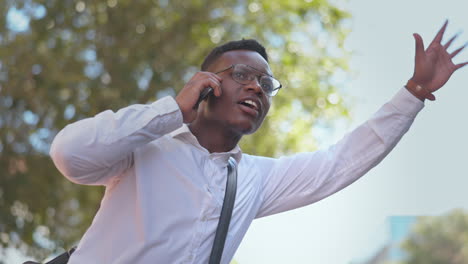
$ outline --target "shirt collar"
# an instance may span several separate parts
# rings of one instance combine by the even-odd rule
[[[181,127],[175,130],[168,134],[172,137],[180,139],[186,141],[187,141],[196,147],[200,148],[202,149],[208,153],[208,152],[204,147],[200,145],[197,139],[192,133],[186,124],[183,124]],[[239,165],[242,155],[242,151],[238,144],[233,149],[227,152],[211,153],[208,154],[216,160],[222,160],[222,161],[227,163],[227,160],[232,156],[236,161]]]

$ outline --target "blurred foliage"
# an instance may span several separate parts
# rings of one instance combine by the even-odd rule
[[[460,209],[458,209],[446,215],[440,216],[429,216],[419,217],[412,232],[408,238],[403,244],[403,248],[408,255],[406,260],[400,264],[464,264],[468,263],[468,213]]]
[[[197,70],[205,55],[217,44],[240,38],[254,38],[265,44],[271,58],[270,64],[277,78],[283,81],[284,88],[275,99],[268,119],[260,131],[242,141],[242,149],[248,153],[273,156],[315,148],[312,126],[315,121],[327,125],[328,121],[348,115],[338,90],[342,73],[346,72],[348,54],[342,46],[347,33],[346,22],[350,15],[325,0],[281,0],[275,1],[227,0],[161,0],[149,1],[112,0],[102,1],[49,0],[3,0],[0,5],[0,82],[0,247],[14,247],[37,258],[41,258],[75,244],[89,225],[98,207],[103,191],[101,187],[83,187],[71,184],[61,177],[48,156],[49,146],[56,133],[67,124],[96,114],[107,109],[116,110],[133,103],[147,103],[167,95],[174,95]]]

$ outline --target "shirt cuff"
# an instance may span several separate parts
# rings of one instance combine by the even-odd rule
[[[176,117],[180,118],[182,121],[182,114],[178,105],[174,98],[170,96],[166,96],[156,101],[151,104],[152,109],[158,113],[163,113],[161,114],[168,113],[177,112]]]
[[[390,103],[400,112],[409,117],[414,118],[424,107],[424,103],[412,94],[404,87],[403,86],[391,100]]]
[[[178,104],[177,103],[174,98],[170,96],[166,96],[154,102],[149,106],[151,106],[153,118],[157,116],[163,117],[161,121],[161,119],[157,122],[153,123],[150,127],[153,125],[162,126],[156,123],[163,123],[165,127],[163,134],[169,133],[177,129],[182,126],[183,122],[183,116]]]
[[[100,123],[107,124],[113,122],[112,126],[116,129],[106,130],[105,129],[104,144],[111,144],[121,139],[137,133],[142,133],[150,135],[155,138],[168,133],[182,126],[182,115],[178,105],[172,97],[165,97],[150,104],[142,105],[132,105],[122,109],[114,114],[110,111],[106,111],[97,115],[96,118],[101,119]]]

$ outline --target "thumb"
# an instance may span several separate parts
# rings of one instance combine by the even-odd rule
[[[415,33],[414,32],[413,36],[415,40],[415,56],[416,60],[421,59],[423,59],[425,55],[423,39],[422,38],[419,34]]]
[[[428,94],[428,96],[426,98],[431,101],[435,101],[436,97],[432,94]]]

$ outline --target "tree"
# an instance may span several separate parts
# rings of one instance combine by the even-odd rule
[[[408,254],[408,258],[402,263],[407,264],[459,264],[468,263],[468,214],[461,210],[456,210],[444,216],[430,217],[427,216],[419,218],[413,232],[403,244],[403,248]]]
[[[39,258],[71,246],[78,241],[97,210],[103,189],[73,185],[60,176],[48,156],[50,144],[56,133],[68,123],[94,115],[106,109],[116,110],[130,104],[151,102],[165,95],[174,95],[197,70],[203,58],[215,45],[230,40],[243,38],[255,38],[265,44],[270,54],[272,70],[285,87],[275,99],[267,121],[259,132],[244,139],[241,145],[245,152],[271,156],[314,148],[312,125],[316,120],[327,126],[328,120],[347,115],[346,107],[340,102],[336,74],[347,70],[347,56],[343,44],[347,31],[344,23],[350,15],[325,0],[281,0],[277,1],[227,0],[159,0],[149,1],[113,0],[102,1],[48,0],[4,0],[0,5],[0,13],[4,19],[0,21],[0,210],[0,247],[16,247]]]

